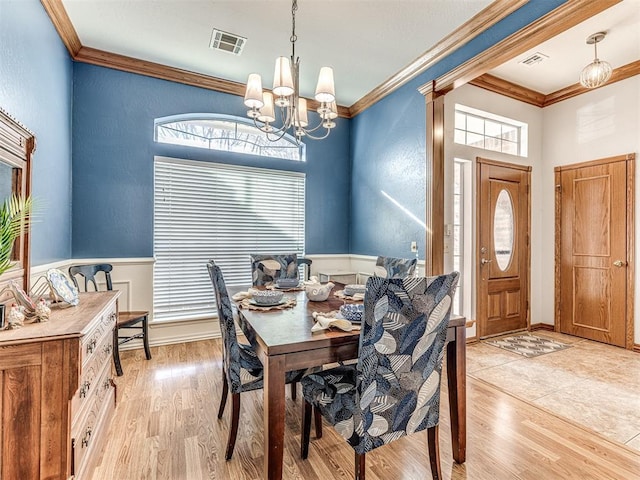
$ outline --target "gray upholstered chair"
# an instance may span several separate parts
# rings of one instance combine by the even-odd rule
[[[312,261],[311,259],[299,257],[297,259],[297,263],[298,267],[303,266],[304,270],[304,274],[303,279],[305,280],[309,280],[310,276]]]
[[[406,278],[414,275],[417,267],[417,259],[408,259],[382,256],[378,256],[376,263],[376,268],[374,274],[379,277],[386,278]]]
[[[232,418],[225,457],[228,461],[232,457],[238,429],[240,406],[240,393],[263,388],[263,365],[250,345],[245,345],[238,342],[232,307],[221,270],[212,259],[206,264],[215,294],[223,346],[223,387],[218,414],[218,418],[222,418],[224,411],[229,390],[232,394]],[[306,370],[297,370],[295,371],[287,372],[285,381],[292,384],[291,393],[295,399],[295,383],[301,379]]]
[[[355,451],[356,479],[365,479],[365,453],[407,435],[427,429],[428,447],[433,479],[442,479],[438,450],[438,434],[440,391],[443,354],[452,301],[459,275],[456,271],[451,274],[425,278],[387,279],[372,276],[367,282],[364,317],[361,330],[359,359],[356,365],[344,365],[310,374],[302,379],[304,400],[301,454],[304,459],[308,454],[311,407],[319,409],[324,417],[347,441]]]
[[[288,253],[284,254],[251,254],[252,278],[252,282],[253,286],[260,286],[273,284],[279,278],[298,278],[298,265],[296,253]]]

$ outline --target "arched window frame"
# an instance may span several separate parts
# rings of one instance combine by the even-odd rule
[[[256,128],[250,120],[237,116],[222,114],[200,113],[191,113],[162,117],[154,120],[154,142],[200,148],[261,156],[267,158],[273,158],[305,162],[306,158],[306,145],[302,143],[298,144],[293,136],[285,134],[279,142],[272,142],[266,139],[265,133]],[[215,137],[198,136],[192,133],[184,132],[185,135],[190,135],[195,138],[201,138],[203,145],[193,143],[174,141],[176,142],[167,141],[162,138],[161,129],[169,129],[168,125],[180,122],[196,124],[203,121],[216,122],[235,123],[235,137],[232,145],[227,139],[227,148],[221,148],[222,145],[214,143]],[[254,141],[236,136],[240,128],[245,133],[251,132],[256,134]],[[209,143],[205,147],[204,143]]]

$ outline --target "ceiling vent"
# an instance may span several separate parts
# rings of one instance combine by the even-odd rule
[[[227,52],[236,55],[240,55],[246,43],[247,39],[243,37],[216,29],[214,29],[211,36],[210,48]]]
[[[535,52],[526,58],[520,61],[519,64],[530,67],[540,63],[548,59],[549,57],[539,52]]]

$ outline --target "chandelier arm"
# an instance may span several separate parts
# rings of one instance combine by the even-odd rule
[[[326,133],[322,136],[315,136],[305,132],[305,136],[309,137],[311,139],[316,140],[320,140],[324,139],[328,137],[331,131],[331,129],[326,129]]]

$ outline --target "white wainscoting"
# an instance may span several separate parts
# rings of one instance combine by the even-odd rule
[[[50,268],[60,269],[67,274],[70,265],[78,264],[109,263],[113,265],[112,277],[113,288],[122,291],[119,301],[119,309],[123,311],[138,310],[150,311],[150,345],[154,346],[194,341],[211,338],[216,338],[220,336],[217,314],[213,310],[210,318],[185,321],[171,321],[153,322],[153,258],[109,258],[91,259],[76,259],[35,266],[31,270],[31,285]],[[350,271],[358,273],[358,281],[364,283],[374,270],[377,256],[339,254],[330,255],[306,255],[312,260],[311,275],[315,275],[319,272]],[[122,346],[123,350],[134,348],[141,348],[141,342],[131,342]],[[424,261],[420,261],[417,266],[421,275],[424,271]]]

